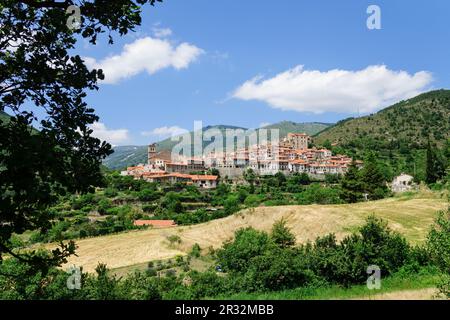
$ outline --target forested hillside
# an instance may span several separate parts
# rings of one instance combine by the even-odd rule
[[[450,135],[450,90],[438,90],[422,94],[416,97],[396,104],[371,115],[359,118],[351,118],[340,121],[334,126],[324,130],[314,137],[314,144],[334,147],[332,151],[346,153],[363,159],[369,152],[375,153],[379,161],[385,164],[384,168],[388,177],[404,172],[414,175],[417,180],[425,180],[428,142],[430,142],[430,147],[445,161],[448,152]]]

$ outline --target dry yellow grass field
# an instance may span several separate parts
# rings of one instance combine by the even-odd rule
[[[372,213],[386,220],[391,228],[400,232],[412,243],[419,243],[425,240],[428,231],[437,211],[445,209],[448,205],[446,200],[427,195],[421,195],[413,198],[393,198],[377,201],[346,205],[319,205],[297,206],[262,207],[244,210],[232,216],[193,226],[181,226],[164,229],[151,229],[86,239],[77,241],[77,257],[72,257],[68,263],[83,267],[84,271],[93,271],[99,262],[106,263],[109,268],[120,268],[150,261],[171,258],[177,255],[184,255],[188,253],[193,245],[197,242],[203,250],[209,247],[219,248],[224,241],[232,238],[235,231],[240,228],[249,227],[269,231],[274,222],[283,218],[296,236],[299,244],[328,233],[335,233],[339,239],[353,231],[364,222],[365,218]],[[174,246],[167,240],[170,235],[178,235],[181,239],[181,243]]]

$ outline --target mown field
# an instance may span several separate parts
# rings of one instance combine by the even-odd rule
[[[99,262],[106,263],[111,270],[145,263],[149,261],[167,259],[180,255],[186,255],[195,243],[199,244],[202,249],[219,248],[223,242],[231,238],[237,229],[251,226],[257,229],[268,231],[276,220],[285,219],[300,244],[329,233],[335,233],[338,239],[356,230],[358,226],[362,225],[368,215],[373,214],[386,220],[391,228],[400,232],[412,243],[420,243],[424,241],[437,211],[446,209],[448,205],[446,199],[432,193],[422,193],[415,195],[409,195],[364,203],[337,205],[321,205],[262,207],[247,209],[228,217],[197,225],[176,227],[164,229],[151,229],[85,239],[76,241],[78,246],[77,255],[70,258],[68,265],[83,266],[84,271],[93,271]],[[180,242],[170,241],[174,235],[179,236]],[[54,247],[53,243],[46,247]]]

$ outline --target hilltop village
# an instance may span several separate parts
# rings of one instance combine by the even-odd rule
[[[157,144],[148,145],[148,163],[130,167],[120,173],[125,176],[132,176],[136,179],[143,179],[150,182],[169,183],[183,182],[207,189],[216,187],[218,182],[218,176],[205,174],[211,169],[215,169],[221,176],[236,180],[241,180],[246,170],[251,169],[258,175],[267,175],[281,172],[287,175],[295,173],[304,173],[317,178],[323,178],[325,174],[345,174],[348,166],[353,160],[349,157],[341,154],[333,155],[330,150],[322,148],[309,148],[312,138],[305,133],[290,133],[275,146],[268,144],[259,144],[229,152],[212,152],[200,157],[183,158],[179,157],[174,162],[169,151],[163,151],[157,152]],[[356,160],[357,165],[362,167],[362,161]]]

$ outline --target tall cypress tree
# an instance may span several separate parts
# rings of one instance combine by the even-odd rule
[[[367,159],[366,159],[364,167],[361,172],[362,183],[364,184],[364,191],[368,194],[368,198],[372,200],[380,199],[384,198],[388,191],[386,180],[377,162],[374,154],[370,153]]]
[[[348,169],[341,182],[341,199],[349,203],[355,203],[363,199],[364,186],[361,180],[361,175],[354,158]]]
[[[445,174],[446,166],[445,159],[431,143],[432,142],[428,141],[427,150],[426,174],[426,183],[431,184],[429,183],[434,183],[443,178]]]

